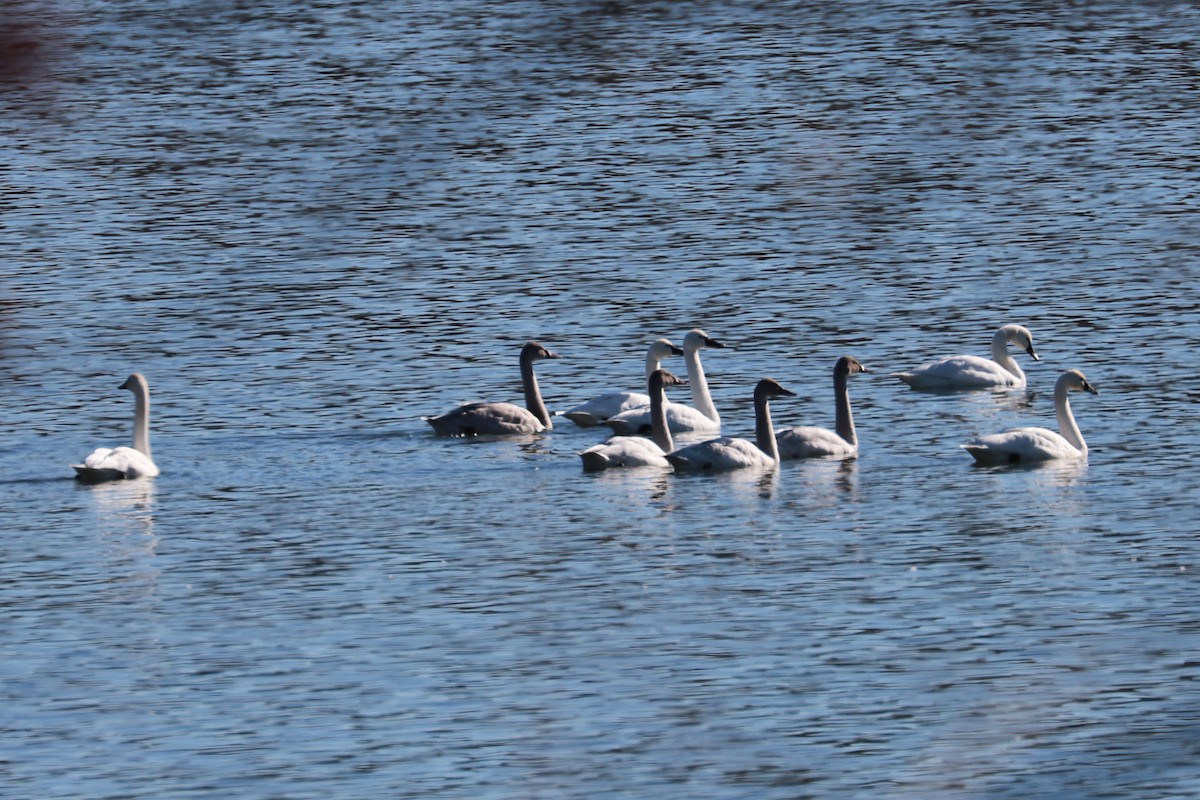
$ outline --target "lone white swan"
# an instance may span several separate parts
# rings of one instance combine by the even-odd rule
[[[585,471],[597,471],[617,467],[670,467],[665,455],[674,449],[671,434],[667,425],[665,408],[666,402],[665,386],[683,385],[687,383],[666,370],[658,369],[651,373],[648,383],[651,411],[651,439],[635,436],[614,436],[606,442],[589,448],[579,453]]]
[[[962,446],[979,464],[1012,464],[1045,461],[1055,459],[1071,459],[1086,458],[1088,449],[1070,409],[1069,394],[1076,391],[1099,392],[1088,381],[1081,371],[1073,369],[1063,373],[1056,382],[1054,396],[1059,432],[1039,427],[1018,428],[1002,433],[983,436]]]
[[[582,403],[561,414],[581,427],[589,427],[594,426],[628,409],[647,406],[651,403],[651,396],[640,392],[624,391],[610,391]],[[650,344],[646,354],[644,379],[648,381],[653,372],[660,369],[662,360],[673,355],[683,355],[684,351],[665,338],[660,338]]]
[[[119,388],[132,391],[135,398],[134,430],[132,447],[98,448],[86,457],[82,464],[71,465],[80,481],[97,482],[159,476],[160,471],[151,457],[149,426],[150,405],[148,384],[144,376],[133,372]]]
[[[991,359],[970,355],[951,356],[921,366],[909,371],[894,374],[903,382],[916,389],[935,390],[962,390],[996,388],[1023,388],[1026,384],[1025,374],[1009,353],[1007,344],[1012,343],[1026,352],[1036,361],[1040,360],[1034,349],[1030,330],[1020,325],[1004,325],[993,335]]]
[[[438,435],[459,436],[520,434],[535,433],[552,428],[551,418],[541,397],[534,369],[535,361],[546,359],[556,359],[560,357],[537,342],[531,341],[522,346],[520,364],[526,408],[506,402],[479,402],[464,404],[440,416],[424,418]]]
[[[718,432],[721,426],[720,417],[713,403],[699,353],[704,347],[723,348],[723,344],[709,337],[703,330],[693,329],[683,338],[683,348],[691,394],[692,406],[670,402],[666,405],[668,428],[674,433],[697,431],[702,432]],[[650,429],[650,409],[648,405],[625,411],[604,421],[615,433],[623,435],[646,434]]]
[[[777,436],[780,459],[792,459],[829,456],[848,457],[857,455],[858,445],[848,391],[848,378],[852,375],[870,371],[853,357],[843,356],[836,362],[833,372],[835,399],[835,430],[809,426],[799,426],[781,431]]]
[[[754,442],[740,438],[722,437],[687,446],[667,454],[666,458],[677,472],[712,471],[722,471],[750,467],[772,467],[779,463],[779,453],[770,415],[769,400],[784,396],[794,396],[794,393],[784,388],[773,379],[766,378],[759,381],[754,390],[754,402],[756,422],[756,436]]]

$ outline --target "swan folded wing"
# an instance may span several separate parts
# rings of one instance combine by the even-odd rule
[[[857,453],[857,447],[848,442],[832,430],[813,426],[800,426],[780,431],[776,436],[780,459],[792,459],[833,456],[849,456]]]
[[[1084,454],[1057,432],[1045,428],[1031,427],[1015,429],[1001,433],[983,436],[962,446],[980,463],[1012,463],[1078,457]]]
[[[993,360],[971,355],[963,355],[944,358],[921,366],[909,372],[897,373],[896,377],[915,388],[935,389],[956,388],[984,388],[992,386],[1015,386],[1020,383],[1019,378]]]
[[[687,446],[667,455],[667,459],[677,471],[695,471],[724,470],[758,466],[775,466],[774,460],[749,440],[730,437],[722,437]]]
[[[130,479],[155,476],[159,474],[159,470],[152,460],[140,451],[129,447],[99,448],[87,456],[82,464],[72,465],[78,477],[93,481],[108,480]]]
[[[541,421],[530,411],[514,404],[501,402],[480,402],[463,405],[443,415],[425,419],[439,435],[458,436],[525,433],[535,433],[546,429]]]
[[[709,418],[693,407],[683,404],[668,402],[665,406],[668,428],[673,433],[702,432],[716,432],[720,430],[720,423]],[[646,405],[627,410],[604,421],[616,433],[622,435],[648,434],[651,430],[650,407]]]
[[[579,425],[585,427],[599,424],[610,418],[630,409],[649,405],[650,399],[648,395],[635,392],[614,390],[600,395],[563,412],[562,415]]]
[[[604,443],[593,446],[579,453],[584,465],[585,471],[598,471],[603,469],[625,467],[665,467],[670,466],[661,448],[651,440],[639,437],[627,436],[617,436]]]

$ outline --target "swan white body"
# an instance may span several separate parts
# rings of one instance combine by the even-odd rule
[[[582,427],[591,427],[632,408],[647,406],[651,403],[651,395],[630,391],[610,391],[575,406],[561,414]],[[647,350],[645,365],[645,380],[649,381],[650,375],[661,367],[662,360],[673,355],[681,355],[685,352],[665,338],[661,338],[652,343]]]
[[[135,397],[134,435],[132,447],[98,448],[86,457],[82,464],[71,465],[78,479],[89,482],[143,478],[156,476],[161,473],[151,456],[149,432],[149,418],[150,408],[148,382],[140,373],[132,373],[119,388],[131,390]]]
[[[1054,396],[1059,432],[1039,427],[1028,427],[980,437],[963,446],[980,464],[1007,464],[1036,462],[1057,459],[1073,459],[1086,458],[1088,449],[1070,409],[1069,394],[1076,391],[1098,392],[1079,370],[1068,370],[1059,377],[1056,383]]]
[[[684,336],[683,348],[691,394],[692,406],[667,402],[666,409],[668,427],[673,433],[692,432],[715,432],[720,430],[720,417],[713,403],[699,354],[704,347],[723,348],[723,344],[709,337],[701,329],[694,329]],[[619,413],[604,421],[615,433],[625,435],[643,434],[650,431],[650,407],[646,405]]]
[[[665,455],[673,450],[673,442],[666,420],[665,406],[666,402],[665,385],[681,385],[685,383],[666,370],[655,370],[648,379],[648,395],[651,399],[652,439],[635,436],[614,436],[606,442],[589,448],[579,453],[585,471],[597,471],[617,467],[670,467]]]
[[[854,456],[858,453],[858,442],[852,416],[847,385],[848,379],[851,375],[870,371],[851,356],[842,356],[835,365],[834,376],[836,419],[834,430],[810,426],[799,426],[781,431],[777,436],[780,459],[793,459],[828,456],[844,458]]]
[[[541,397],[534,370],[535,361],[543,359],[556,359],[560,357],[536,342],[530,341],[522,347],[520,362],[526,407],[504,402],[481,402],[464,404],[440,416],[424,418],[438,435],[459,436],[524,434],[543,431],[552,428],[551,419]]]
[[[754,394],[756,429],[755,441],[731,437],[720,437],[684,447],[667,454],[666,458],[677,472],[722,471],[752,467],[772,467],[779,463],[779,454],[770,416],[769,403],[772,398],[795,395],[770,378],[758,381]]]
[[[913,388],[929,390],[963,390],[997,388],[1023,388],[1026,384],[1026,377],[1021,368],[1008,352],[1008,344],[1012,343],[1026,352],[1036,361],[1040,360],[1033,348],[1032,335],[1028,329],[1019,325],[1005,325],[994,334],[992,342],[992,359],[969,355],[952,356],[923,365],[910,371],[894,375]]]

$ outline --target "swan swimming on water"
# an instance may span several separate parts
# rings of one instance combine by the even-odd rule
[[[784,396],[794,396],[794,393],[784,388],[773,379],[766,378],[759,381],[754,390],[754,400],[756,423],[756,437],[754,442],[742,438],[722,437],[687,446],[667,454],[666,458],[677,472],[694,471],[721,471],[749,467],[770,467],[779,464],[779,453],[770,415],[769,400]]]
[[[582,427],[594,426],[628,409],[651,405],[651,396],[640,392],[622,391],[611,391],[597,396],[562,413],[561,414]],[[649,380],[652,373],[660,368],[662,360],[673,355],[683,355],[684,351],[665,338],[661,338],[651,343],[647,351],[645,363],[645,380]]]
[[[134,430],[132,447],[98,448],[86,457],[82,464],[71,464],[78,479],[87,482],[96,482],[158,476],[161,472],[151,457],[149,426],[150,405],[148,384],[144,376],[133,372],[119,388],[132,391],[135,398]]]
[[[668,371],[660,369],[651,373],[648,383],[651,411],[651,439],[635,436],[614,436],[606,442],[589,448],[579,453],[585,471],[596,471],[616,467],[640,467],[645,466],[670,467],[665,455],[673,450],[673,441],[667,424],[665,407],[666,403],[665,387],[686,384]]]
[[[1076,391],[1098,392],[1088,381],[1081,371],[1073,369],[1063,373],[1056,382],[1054,396],[1059,432],[1039,427],[1028,427],[980,437],[962,446],[979,464],[1009,464],[1035,462],[1057,459],[1071,459],[1086,458],[1088,449],[1070,409],[1069,394]]]
[[[1020,325],[1004,325],[994,334],[992,342],[992,359],[971,355],[964,355],[948,357],[926,364],[909,371],[894,374],[898,378],[913,388],[929,390],[947,390],[1001,388],[1023,388],[1026,384],[1025,374],[1009,353],[1007,344],[1012,343],[1026,352],[1036,361],[1040,360],[1033,347],[1032,335],[1028,329]]]
[[[857,454],[858,444],[851,409],[847,383],[851,375],[870,371],[853,357],[843,356],[836,362],[833,373],[836,409],[835,418],[835,430],[809,426],[800,426],[781,431],[777,436],[780,459],[791,459],[828,456],[849,457]]]
[[[698,351],[706,347],[723,348],[723,344],[709,337],[703,330],[693,329],[683,338],[683,348],[691,393],[692,406],[670,402],[666,405],[668,426],[673,433],[696,431],[703,432],[716,432],[720,430],[720,417],[713,403]],[[625,411],[604,421],[616,434],[629,435],[649,432],[650,428],[650,410],[648,405]]]
[[[438,435],[457,436],[520,434],[535,433],[552,428],[551,419],[541,397],[534,369],[535,361],[546,359],[556,359],[560,357],[537,342],[531,341],[522,346],[520,363],[526,408],[505,402],[478,402],[465,404],[439,416],[424,418]]]

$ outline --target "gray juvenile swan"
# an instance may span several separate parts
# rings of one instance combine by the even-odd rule
[[[1028,329],[1019,325],[1005,325],[994,334],[992,342],[992,359],[971,355],[950,356],[921,366],[907,372],[895,373],[896,377],[915,389],[936,390],[963,390],[997,388],[1023,388],[1026,384],[1026,377],[1021,368],[1008,352],[1008,344],[1012,343],[1026,352],[1036,361],[1040,360],[1033,347],[1032,335]]]
[[[833,373],[836,409],[834,430],[808,426],[794,427],[780,432],[777,436],[780,459],[791,459],[828,456],[849,457],[858,453],[858,442],[852,415],[848,390],[848,378],[854,374],[870,372],[867,368],[853,357],[843,356],[836,362]]]
[[[683,338],[683,347],[691,393],[692,406],[675,403],[667,403],[667,417],[669,429],[675,433],[695,431],[704,432],[716,432],[720,430],[720,417],[713,403],[699,353],[704,347],[723,348],[723,344],[709,337],[703,330],[693,329]],[[604,421],[616,434],[631,435],[648,432],[650,428],[650,410],[648,405],[625,411]]]
[[[647,406],[651,403],[651,396],[640,392],[624,391],[610,391],[582,403],[561,414],[583,428],[594,426],[628,409]],[[645,380],[649,380],[652,373],[660,368],[662,360],[673,355],[683,355],[684,351],[665,338],[660,338],[650,344],[646,354],[645,365]]]
[[[1086,458],[1088,449],[1070,409],[1069,394],[1076,391],[1098,392],[1088,381],[1081,371],[1073,369],[1063,373],[1056,382],[1054,396],[1059,432],[1039,427],[1028,427],[980,437],[962,446],[980,464],[1009,464],[1035,462],[1057,459],[1071,459]]]
[[[665,455],[673,450],[673,441],[666,420],[666,402],[665,387],[687,384],[668,371],[660,369],[651,373],[648,383],[651,411],[651,439],[635,436],[614,436],[606,442],[589,448],[579,453],[585,471],[597,471],[617,467],[670,467]]]
[[[522,347],[520,358],[520,363],[526,408],[505,402],[480,402],[465,404],[439,416],[424,418],[438,435],[457,436],[520,434],[535,433],[552,428],[551,419],[542,400],[534,370],[535,361],[546,359],[556,359],[560,357],[535,341],[529,341]]]
[[[704,471],[721,471],[749,467],[768,467],[778,465],[779,454],[770,416],[769,405],[770,400],[784,396],[794,396],[794,393],[784,388],[773,379],[766,378],[759,381],[755,388],[754,399],[756,422],[756,437],[754,442],[742,438],[722,437],[684,447],[667,454],[666,458],[677,472]]]
[[[86,457],[82,464],[71,464],[78,479],[87,482],[96,482],[157,476],[161,472],[151,457],[149,426],[150,405],[148,384],[144,376],[133,372],[119,388],[132,391],[135,398],[134,430],[132,447],[98,448]]]

